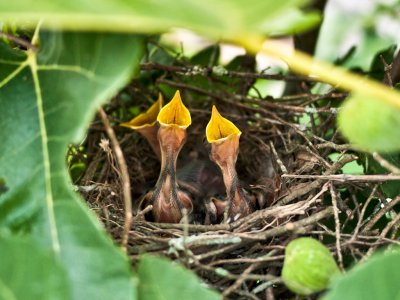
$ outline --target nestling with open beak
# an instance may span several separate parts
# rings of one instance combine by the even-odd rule
[[[172,100],[160,110],[157,119],[159,123],[158,138],[161,154],[161,171],[154,190],[146,194],[142,200],[140,207],[143,208],[149,204],[153,205],[152,215],[154,221],[159,222],[172,223],[176,223],[180,222],[183,216],[183,209],[185,208],[189,214],[192,211],[193,205],[189,195],[179,188],[176,176],[176,164],[178,155],[186,140],[187,135],[186,129],[191,123],[191,118],[190,113],[183,103],[178,90]]]
[[[207,160],[194,160],[183,164],[181,169],[177,169],[177,180],[180,192],[185,192],[194,205],[194,211],[191,216],[191,220],[199,222],[204,221],[204,212],[203,199],[208,198],[215,193],[220,194],[224,192],[225,188],[218,168],[211,162]],[[148,141],[157,157],[161,162],[161,153],[160,146],[157,135],[159,126],[157,122],[157,117],[162,107],[162,101],[163,99],[160,93],[157,101],[146,111],[131,120],[131,121],[120,124],[120,126],[126,127],[134,130],[138,132]],[[140,203],[135,204],[135,210],[137,210]],[[146,205],[148,201],[141,204]],[[154,220],[153,216],[149,217]]]
[[[206,136],[208,141],[211,145],[210,159],[216,163],[221,168],[227,196],[226,201],[213,200],[213,208],[218,217],[223,213],[224,217],[224,222],[230,222],[247,215],[253,212],[255,208],[255,203],[247,196],[246,192],[241,186],[235,167],[239,150],[239,140],[241,132],[233,123],[220,115],[216,107],[213,105],[211,118],[206,129]]]
[[[140,114],[128,122],[122,123],[119,125],[125,127],[130,128],[140,133],[149,143],[152,149],[156,155],[159,160],[161,160],[161,153],[159,143],[157,138],[158,126],[157,121],[157,117],[163,105],[163,97],[160,93],[157,101],[145,112]]]

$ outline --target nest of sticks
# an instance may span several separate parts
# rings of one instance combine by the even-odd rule
[[[281,299],[292,295],[280,281],[285,246],[297,236],[311,236],[321,241],[330,249],[341,268],[345,268],[384,245],[398,243],[395,235],[399,226],[399,215],[379,228],[375,225],[400,201],[400,196],[387,203],[380,187],[392,175],[342,175],[342,166],[359,159],[360,155],[345,142],[335,128],[337,108],[346,97],[346,93],[334,90],[324,95],[311,94],[310,87],[315,83],[313,79],[291,75],[270,75],[240,70],[216,72],[215,68],[195,66],[178,59],[173,64],[165,65],[149,62],[141,65],[142,78],[134,81],[123,91],[101,110],[89,129],[83,153],[75,146],[72,161],[81,160],[85,162],[86,168],[73,182],[115,241],[123,246],[134,264],[141,253],[152,253],[169,257],[180,262],[229,299]],[[179,157],[185,157],[186,162],[192,159],[208,159],[207,144],[205,140],[205,128],[210,116],[210,109],[215,103],[222,113],[236,124],[242,131],[237,169],[240,178],[252,192],[266,189],[274,195],[266,207],[232,223],[207,225],[199,223],[191,224],[185,218],[181,224],[167,224],[148,222],[142,217],[145,211],[131,217],[132,207],[156,182],[160,165],[146,141],[136,133],[117,125],[133,116],[128,109],[133,106],[144,111],[156,98],[161,87],[179,89],[194,121],[188,130],[188,140]],[[258,79],[286,81],[293,92],[282,98],[248,96],[248,89]],[[279,177],[279,185],[271,189],[271,173]],[[360,192],[364,195],[364,202],[360,204]],[[384,160],[377,155],[377,160],[384,164]]]

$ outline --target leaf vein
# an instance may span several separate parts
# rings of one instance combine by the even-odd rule
[[[38,74],[36,56],[35,52],[29,52],[28,57],[29,66],[30,66],[33,78],[36,96],[38,116],[41,135],[42,146],[43,156],[44,176],[46,192],[46,200],[48,215],[49,226],[52,243],[52,247],[56,254],[60,252],[60,243],[58,237],[58,233],[56,225],[56,221],[54,209],[54,201],[52,187],[51,176],[50,155],[48,147],[47,133],[43,102],[42,94]]]
[[[53,64],[51,65],[39,65],[38,64],[37,69],[41,71],[53,70],[69,72],[74,72],[82,75],[87,78],[91,80],[95,80],[97,75],[93,72],[79,66],[67,65],[63,65]]]
[[[18,75],[28,64],[27,62],[24,62],[4,79],[0,82],[0,88],[1,88],[7,84],[10,81]]]

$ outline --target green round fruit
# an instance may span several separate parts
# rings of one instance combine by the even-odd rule
[[[335,261],[330,252],[323,244],[316,240],[308,237],[304,237],[291,241],[286,248],[284,263],[282,271],[282,279],[286,286],[293,292],[300,295],[309,295],[326,289],[334,276],[335,276],[341,273]]]

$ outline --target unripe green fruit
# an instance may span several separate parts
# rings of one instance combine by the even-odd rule
[[[302,295],[309,295],[326,289],[334,276],[335,276],[341,273],[335,261],[330,252],[321,242],[311,238],[305,237],[303,238],[299,238],[289,243],[285,251],[285,258],[282,273],[282,279],[286,286],[294,293]]]

